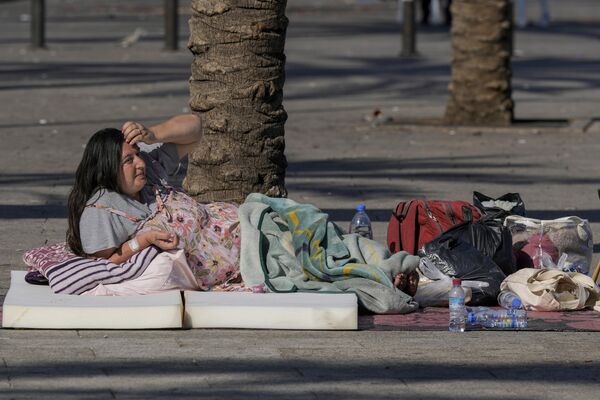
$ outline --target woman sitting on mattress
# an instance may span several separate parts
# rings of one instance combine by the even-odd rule
[[[69,197],[69,227],[67,233],[67,244],[76,255],[107,259],[116,264],[124,262],[135,254],[152,245],[164,250],[182,249],[198,289],[210,290],[218,286],[240,281],[239,261],[240,251],[240,230],[236,205],[222,202],[200,204],[179,190],[187,169],[187,153],[201,138],[201,120],[193,115],[181,115],[149,128],[135,122],[125,122],[121,131],[109,128],[98,131],[90,138],[76,172],[75,183]],[[394,285],[411,296],[415,294],[418,283],[418,273],[394,276]],[[150,149],[147,145],[159,146]]]

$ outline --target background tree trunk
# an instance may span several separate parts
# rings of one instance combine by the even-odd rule
[[[452,17],[452,45],[453,53],[451,81],[449,85],[449,98],[444,119],[447,124],[466,125],[509,125],[513,118],[513,103],[511,97],[511,76],[510,53],[512,22],[510,18],[509,0],[454,0],[451,7]]]
[[[284,53],[285,35],[288,21],[285,15],[286,0],[192,0],[193,13],[190,22],[190,38],[188,46],[194,56],[190,86],[190,108],[203,119],[203,137],[197,148],[190,154],[188,173],[183,185],[186,191],[200,201],[231,201],[241,203],[250,192],[260,192],[272,196],[287,196],[284,182],[287,163],[284,154],[284,124],[288,116],[282,106],[285,57]]]

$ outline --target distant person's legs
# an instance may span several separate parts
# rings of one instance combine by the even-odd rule
[[[444,10],[444,19],[445,23],[447,26],[451,26],[452,20],[452,16],[450,8],[451,8],[452,0],[446,0]]]
[[[548,0],[540,0],[541,15],[540,18],[540,26],[544,27],[548,27],[550,22],[550,12]]]
[[[526,1],[524,0],[517,0],[516,3],[516,13],[515,22],[517,26],[517,27],[522,28],[526,27],[527,23]]]
[[[429,25],[430,13],[430,6],[431,0],[420,0],[421,4],[421,12],[422,10],[421,17],[421,24],[424,25]]]

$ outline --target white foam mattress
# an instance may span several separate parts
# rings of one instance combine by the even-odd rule
[[[137,329],[182,328],[183,303],[180,291],[170,291],[157,294],[134,296],[83,296],[54,294],[48,286],[31,285],[24,281],[25,271],[11,271],[11,284],[4,302],[2,316],[2,328],[68,329]]]
[[[357,316],[358,310],[356,294],[350,293],[337,294],[323,293],[272,293],[258,294],[246,292],[206,292],[184,291],[185,304],[184,319],[184,326],[190,328],[239,328],[264,329],[332,330],[356,330],[358,322]]]

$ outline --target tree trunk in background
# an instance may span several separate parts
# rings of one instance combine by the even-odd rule
[[[190,86],[190,108],[203,119],[203,138],[195,150],[190,154],[188,172],[183,186],[186,191],[201,202],[224,201],[241,203],[250,192],[258,192],[278,197],[287,195],[284,182],[287,163],[284,153],[284,124],[288,116],[282,106],[285,58],[284,51],[285,37],[288,21],[285,15],[286,0],[192,0],[192,16],[190,20],[190,38],[188,46],[194,56]]]
[[[449,85],[449,98],[444,119],[447,124],[464,125],[509,125],[513,119],[513,102],[511,98],[511,75],[510,52],[512,25],[509,0],[454,0],[451,7],[452,17],[452,45],[453,53],[451,81]]]

